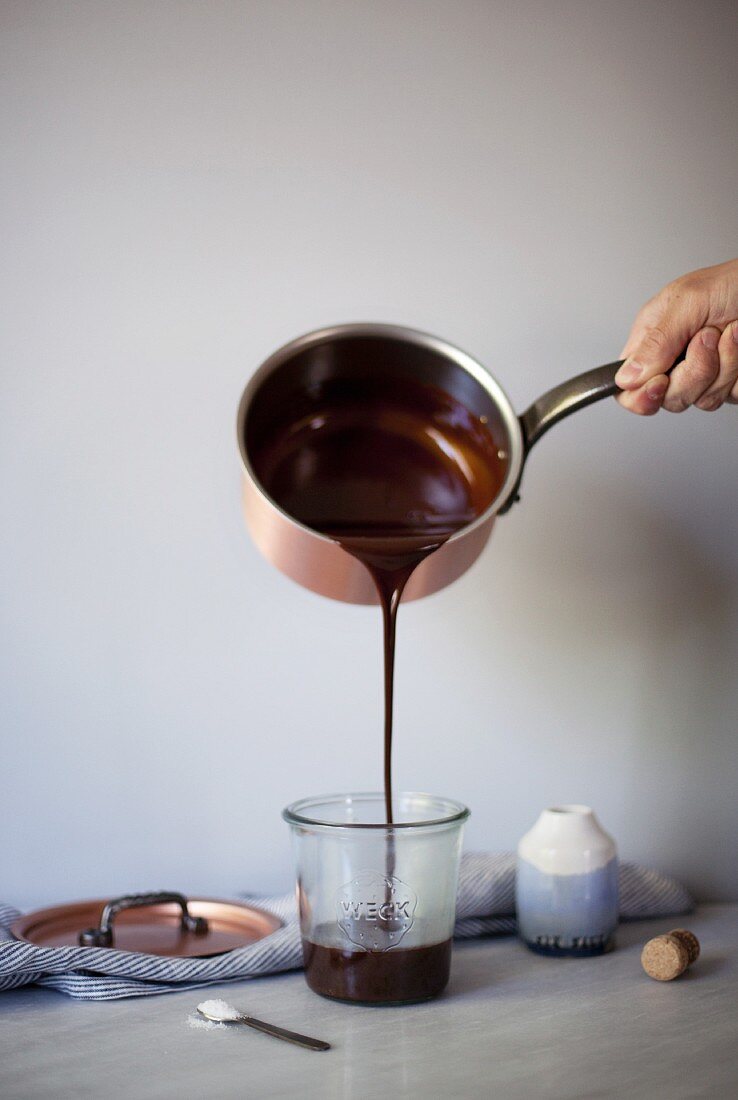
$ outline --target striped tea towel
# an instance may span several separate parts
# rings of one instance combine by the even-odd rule
[[[176,959],[96,947],[66,947],[44,948],[10,939],[8,929],[20,911],[0,902],[0,991],[31,984],[51,987],[79,999],[104,1000],[164,993],[255,977],[298,968],[302,965],[301,944],[294,895],[273,898],[249,898],[253,903],[278,915],[286,924],[261,941],[216,957]],[[511,853],[467,853],[462,857],[454,938],[460,939],[515,932],[514,905],[515,855]],[[694,903],[684,888],[672,879],[634,864],[620,863],[620,917],[625,920],[681,914],[690,911]]]

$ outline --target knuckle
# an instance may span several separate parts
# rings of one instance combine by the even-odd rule
[[[700,357],[687,365],[691,382],[707,385],[715,379],[718,373],[719,368],[719,364],[716,357],[708,359]]]
[[[702,279],[699,272],[695,271],[684,274],[675,280],[670,284],[670,288],[674,294],[681,296],[694,294],[700,291],[702,287]]]
[[[658,301],[662,315],[682,310],[685,304],[694,300],[699,293],[698,282],[689,274],[677,279],[666,285],[658,296]]]
[[[738,324],[734,323],[725,329],[721,337],[718,345],[718,349],[721,366],[729,368],[738,369]]]
[[[642,338],[642,345],[647,352],[658,353],[663,351],[668,346],[669,342],[668,336],[664,328],[657,324],[649,326]]]

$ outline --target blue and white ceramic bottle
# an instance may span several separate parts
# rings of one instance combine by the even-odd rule
[[[521,840],[518,849],[516,884],[516,904],[519,934],[529,948],[540,954],[556,956],[590,956],[602,954],[612,948],[618,919],[618,866],[615,842],[602,828],[591,808],[570,803],[544,810],[533,827]]]

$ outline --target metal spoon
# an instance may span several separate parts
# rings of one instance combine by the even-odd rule
[[[239,1012],[238,1016],[225,1018],[220,1015],[208,1013],[198,1006],[197,1011],[204,1017],[214,1022],[223,1023],[233,1023],[244,1024],[264,1033],[314,1051],[324,1051],[330,1049],[330,1044],[324,1041],[312,1038],[271,1024]]]

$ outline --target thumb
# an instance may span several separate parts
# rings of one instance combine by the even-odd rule
[[[624,349],[625,362],[616,375],[615,382],[623,389],[633,389],[644,385],[651,379],[667,372],[683,352],[693,335],[702,327],[704,320],[701,315],[704,310],[699,295],[691,292],[686,278],[682,278],[666,287],[639,312]]]
[[[629,352],[626,361],[615,376],[615,381],[621,389],[634,389],[645,384],[658,375],[667,373],[684,350],[685,344],[689,343],[690,335],[680,326],[663,322],[644,329],[634,335],[626,345]]]

